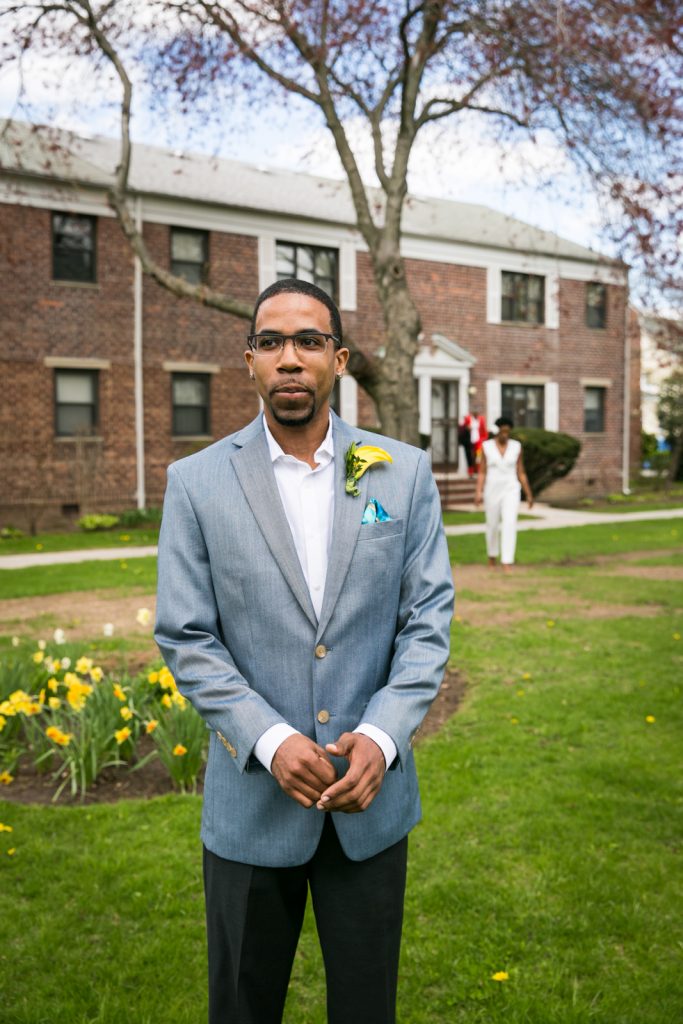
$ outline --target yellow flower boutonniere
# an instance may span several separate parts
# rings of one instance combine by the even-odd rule
[[[380,462],[393,462],[392,457],[383,449],[375,446],[352,443],[345,453],[346,479],[346,492],[354,497],[360,494],[357,483],[369,467]]]

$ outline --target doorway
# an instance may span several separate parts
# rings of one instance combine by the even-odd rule
[[[433,468],[442,470],[457,469],[458,461],[459,381],[431,379],[431,443]]]

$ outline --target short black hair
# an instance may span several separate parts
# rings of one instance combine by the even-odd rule
[[[509,417],[501,416],[496,420],[494,425],[499,428],[506,426],[513,430],[514,425],[512,420]]]
[[[314,284],[300,279],[286,278],[275,282],[262,291],[256,301],[252,317],[250,333],[254,335],[257,314],[260,307],[264,301],[279,294],[286,293],[304,294],[312,297],[324,305],[329,310],[332,332],[338,340],[335,344],[336,349],[340,347],[343,341],[341,318],[338,307],[326,292]]]

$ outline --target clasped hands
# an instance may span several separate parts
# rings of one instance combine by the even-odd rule
[[[345,732],[336,742],[327,744],[324,748],[302,734],[291,735],[278,747],[272,761],[271,771],[285,793],[306,808],[315,805],[320,810],[356,813],[364,811],[370,804],[381,787],[386,768],[383,753],[377,744],[365,734]],[[338,779],[336,770],[330,759],[330,754],[347,758],[350,767],[342,779]]]

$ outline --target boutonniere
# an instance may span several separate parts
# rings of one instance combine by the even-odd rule
[[[345,454],[346,480],[345,492],[355,497],[361,493],[356,484],[368,468],[377,463],[385,461],[391,463],[393,458],[383,449],[375,446],[352,443],[347,450]]]

